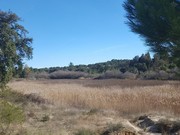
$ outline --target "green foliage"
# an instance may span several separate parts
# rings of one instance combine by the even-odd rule
[[[32,57],[32,50],[33,50],[31,46],[32,40],[32,38],[28,38],[26,35],[28,34],[28,32],[23,26],[18,23],[20,20],[20,18],[15,14],[11,12],[6,12],[0,11],[0,83],[1,87],[5,86],[11,78],[14,72],[21,68],[22,68],[23,63],[23,59],[26,58],[31,59]]]
[[[25,65],[20,75],[22,78],[28,78],[31,71],[31,69],[26,65]]]
[[[0,100],[0,122],[4,124],[16,123],[20,123],[24,121],[24,116],[23,112],[21,108],[16,106],[9,102],[2,100]]]
[[[10,129],[10,125],[15,124],[21,124],[25,119],[24,114],[21,108],[16,106],[16,105],[13,104],[4,100],[0,100],[0,134],[7,135],[5,134],[10,134],[11,130]]]
[[[74,65],[71,61],[69,64],[69,68],[68,69],[69,71],[73,71],[74,69]]]
[[[110,61],[100,63],[85,65],[73,65],[73,68],[67,67],[55,67],[47,68],[35,69],[31,69],[32,75],[34,74],[34,77],[38,79],[38,78],[51,79],[75,79],[84,78],[105,79],[116,78],[121,79],[134,79],[138,78],[145,79],[157,79],[155,78],[162,79],[166,79],[164,78],[171,79],[178,79],[179,77],[174,76],[179,72],[179,68],[177,68],[177,65],[172,61],[170,61],[166,59],[162,59],[159,54],[155,53],[153,57],[151,59],[150,53],[148,52],[144,54],[143,54],[139,57],[140,56],[136,56],[131,60],[116,60],[114,59]],[[72,66],[72,64],[69,65]],[[158,75],[161,74],[160,76]]]
[[[170,58],[171,59],[180,67],[180,27],[180,2],[177,0],[126,0],[123,5],[127,13],[126,17],[127,17],[128,21],[127,23],[133,32],[137,33],[138,34],[144,39],[145,39],[146,45],[149,46],[152,51],[157,53],[164,59]]]

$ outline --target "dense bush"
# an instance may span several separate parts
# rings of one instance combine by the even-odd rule
[[[159,71],[149,71],[145,73],[144,74],[142,78],[145,79],[150,79],[155,80],[153,79],[158,80],[168,80],[169,79],[170,80],[178,78],[175,76],[177,75],[173,73],[169,73],[165,71],[161,70]]]
[[[88,77],[88,74],[83,72],[68,71],[64,71],[58,70],[60,71],[56,71],[50,74],[49,77],[51,79],[75,79],[84,78]]]
[[[106,71],[106,72],[102,74],[95,78],[98,79],[107,79],[116,78],[120,78],[122,74],[120,71]]]
[[[121,75],[121,79],[136,79],[137,75],[133,73],[127,71],[126,73],[125,71],[125,73]]]
[[[49,74],[47,72],[43,71],[44,72],[36,73],[32,76],[34,76],[34,78],[39,79],[49,79]]]
[[[121,79],[135,79],[137,75],[133,73],[128,72],[128,71],[124,73],[123,73],[119,71],[108,71],[103,74],[97,77],[96,79],[110,79],[114,78]]]

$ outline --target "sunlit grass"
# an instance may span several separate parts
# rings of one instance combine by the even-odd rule
[[[9,86],[15,90],[24,94],[36,93],[44,98],[48,100],[56,105],[61,106],[82,108],[86,108],[114,110],[118,111],[123,114],[127,114],[150,113],[165,113],[173,115],[180,115],[180,87],[179,82],[167,82],[149,81],[149,86],[147,81],[143,81],[138,84],[139,82],[133,80],[117,81],[116,79],[117,85],[106,85],[109,84],[113,84],[113,80],[100,81],[94,80],[80,80],[82,81],[73,80],[67,81],[63,80],[59,80],[54,82],[52,81],[15,81],[10,83]],[[124,82],[127,86],[127,87],[123,84]]]

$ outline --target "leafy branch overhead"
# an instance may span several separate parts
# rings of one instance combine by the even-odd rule
[[[31,59],[32,57],[32,52],[33,50],[31,46],[32,42],[32,38],[27,37],[28,32],[23,26],[19,24],[20,18],[15,14],[9,11],[10,12],[6,12],[0,11],[0,80],[1,86],[4,85],[10,80],[12,76],[16,69],[17,70],[22,69],[23,61],[24,58]]]
[[[169,58],[172,59],[180,68],[180,1],[178,0],[126,0],[123,5],[123,6],[127,13],[126,16],[128,20],[127,23],[133,32],[138,34],[144,39],[147,46],[149,46],[152,51],[158,53],[161,57],[165,59]]]

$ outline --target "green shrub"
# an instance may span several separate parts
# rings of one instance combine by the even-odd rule
[[[10,127],[10,125],[15,124],[21,124],[25,119],[24,113],[23,112],[21,108],[9,102],[4,100],[0,100],[0,134],[6,135],[7,134],[11,134],[8,132],[11,132]]]

